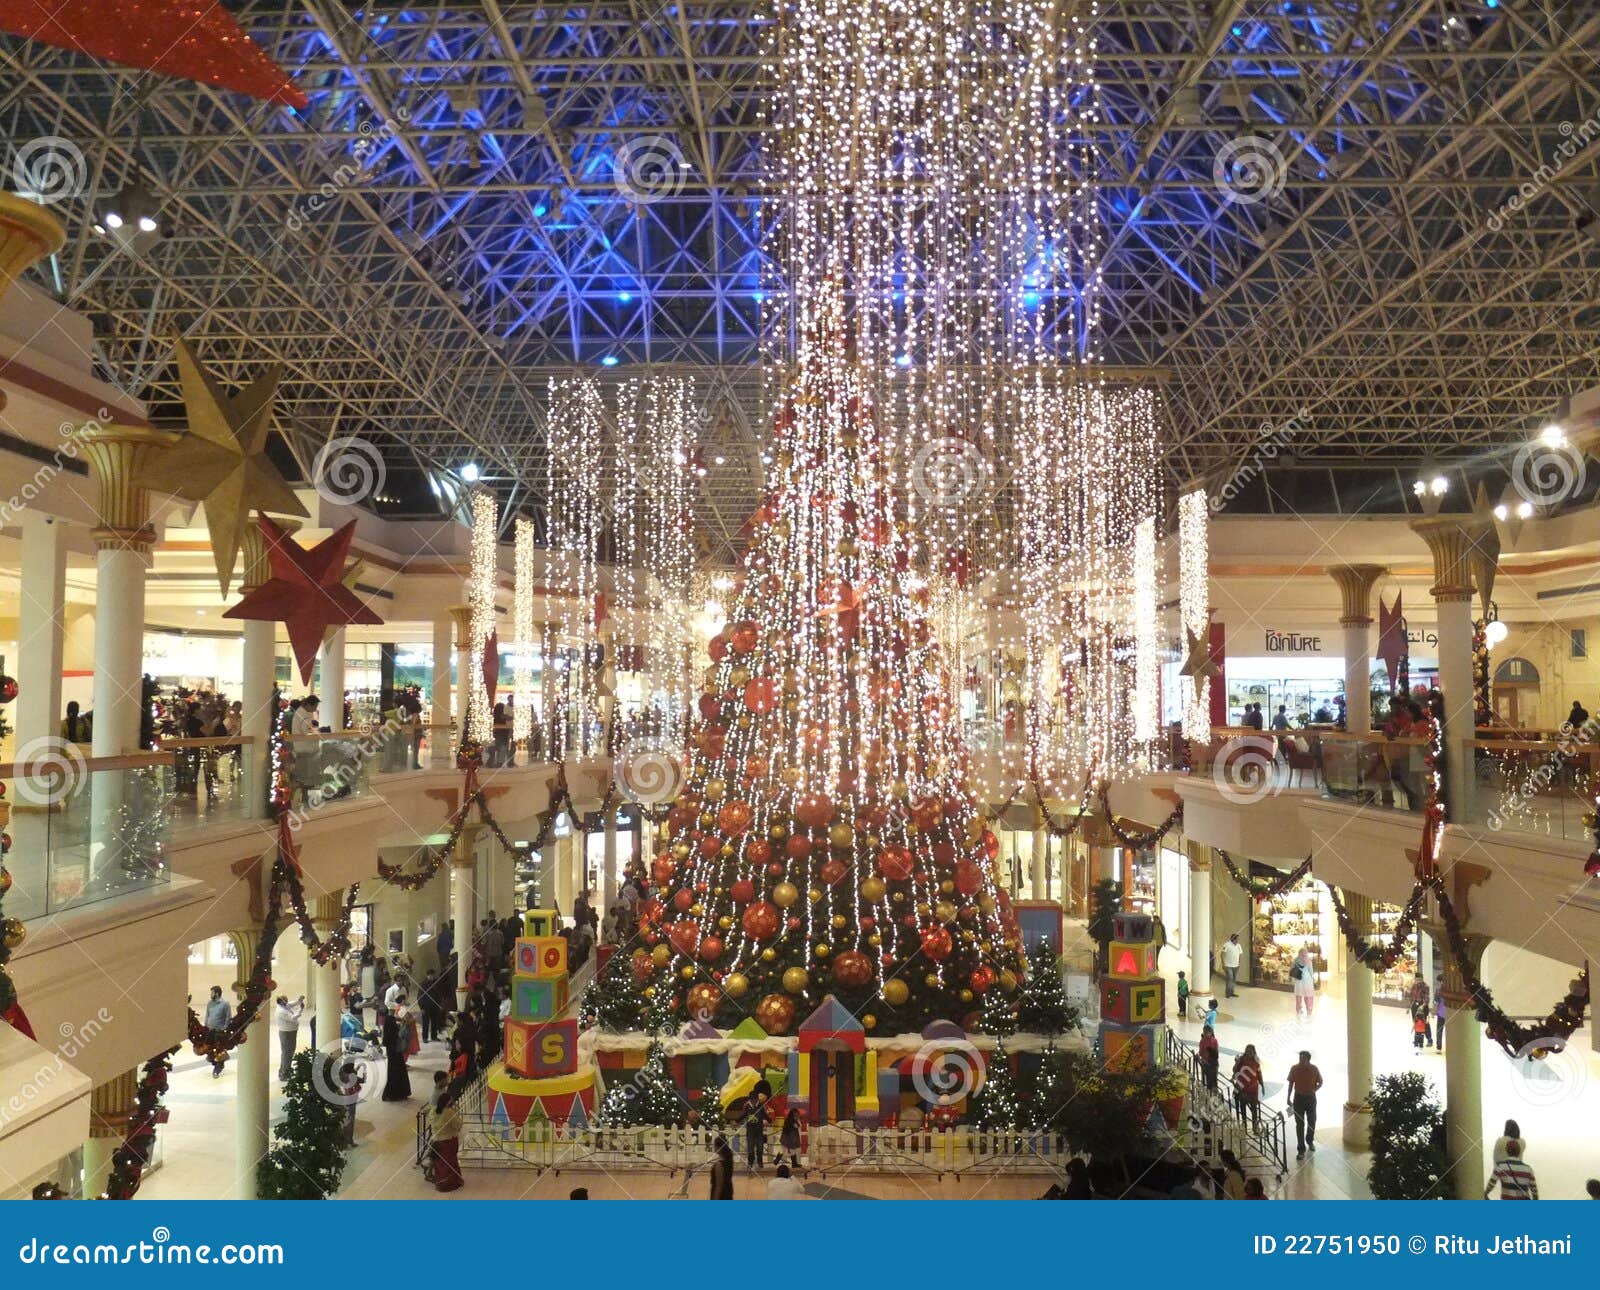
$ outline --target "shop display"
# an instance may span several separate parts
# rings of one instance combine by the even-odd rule
[[[1319,977],[1329,971],[1328,948],[1336,943],[1336,930],[1325,887],[1320,882],[1308,877],[1280,896],[1258,902],[1252,921],[1252,979],[1255,984],[1287,989],[1290,985],[1290,967],[1303,948],[1310,947]]]
[[[1418,935],[1414,932],[1406,939],[1404,951],[1389,970],[1374,974],[1373,998],[1380,1002],[1403,1003],[1407,1001],[1419,964]],[[1381,941],[1393,935],[1402,914],[1401,906],[1374,902],[1372,908],[1373,939]]]

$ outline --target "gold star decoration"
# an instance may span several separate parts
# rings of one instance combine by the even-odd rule
[[[1179,675],[1192,677],[1195,689],[1195,697],[1199,698],[1206,678],[1218,675],[1218,665],[1211,655],[1209,621],[1205,630],[1198,634],[1185,627],[1185,634],[1187,641],[1187,654]]]
[[[281,368],[274,366],[231,397],[206,371],[183,340],[176,341],[176,356],[188,419],[188,430],[171,450],[155,458],[144,482],[149,487],[203,504],[221,592],[226,598],[252,510],[266,514],[307,517],[307,512],[265,452]]]

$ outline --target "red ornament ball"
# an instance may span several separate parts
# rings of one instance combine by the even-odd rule
[[[757,866],[766,864],[771,860],[772,854],[771,845],[763,839],[757,839],[750,842],[745,851],[745,857],[748,862]]]
[[[678,891],[673,898],[674,907],[681,912],[687,912],[694,902],[694,894],[686,888]]]
[[[974,862],[964,859],[957,864],[954,881],[957,891],[966,897],[975,894],[981,886],[982,876],[981,870]]]
[[[750,654],[757,646],[760,636],[758,624],[751,620],[743,620],[733,625],[728,631],[728,636],[733,652],[742,655]]]
[[[778,702],[778,690],[772,679],[765,677],[757,677],[748,682],[744,688],[742,699],[745,708],[750,712],[757,715],[764,715],[774,710]]]
[[[847,874],[847,868],[841,861],[831,858],[820,867],[819,874],[821,880],[825,886],[833,886],[844,880]]]
[[[15,679],[9,676],[2,676],[0,680],[0,703],[10,703],[18,696],[18,685]]]
[[[910,879],[913,871],[914,863],[910,850],[903,846],[895,845],[881,848],[876,859],[879,872],[885,879],[896,880]]]
[[[853,989],[863,987],[872,979],[872,968],[871,961],[865,953],[852,950],[839,953],[833,961],[833,974],[836,981],[841,987]]]
[[[969,981],[970,986],[975,994],[982,994],[994,985],[997,979],[997,974],[987,964],[981,965],[972,972]]]
[[[836,812],[836,807],[832,800],[822,793],[809,793],[801,796],[796,800],[794,807],[795,818],[804,826],[812,830],[825,828],[831,823]]]
[[[702,982],[696,984],[689,989],[686,998],[687,1009],[690,1016],[699,1019],[710,1021],[716,1012],[722,1001],[722,989],[714,984]]]
[[[724,833],[731,837],[740,836],[749,829],[753,819],[753,812],[749,803],[741,800],[735,800],[725,804],[720,811],[718,817],[718,825]]]
[[[713,934],[704,938],[700,945],[699,950],[700,957],[707,962],[715,962],[723,952],[724,946],[721,938]]]
[[[951,952],[953,947],[951,935],[945,928],[938,926],[926,929],[921,936],[921,945],[923,953],[933,962],[942,962]]]
[[[780,924],[780,913],[777,907],[768,901],[759,901],[749,906],[744,912],[741,922],[745,934],[755,940],[766,940],[776,934]]]
[[[725,635],[719,635],[711,638],[708,644],[708,654],[713,663],[719,663],[726,658],[729,650],[728,641]]]
[[[981,845],[984,853],[989,860],[993,861],[999,855],[1000,845],[997,837],[992,830],[984,829],[981,839]]]
[[[730,896],[735,903],[742,905],[747,904],[755,898],[755,885],[750,879],[739,879],[730,886]]]
[[[754,1015],[757,1022],[767,1034],[776,1036],[785,1034],[793,1024],[795,1019],[795,1006],[792,1000],[784,995],[772,994],[763,997],[757,1004]]]
[[[655,859],[652,864],[652,879],[659,884],[664,884],[670,881],[676,869],[676,862],[668,855],[663,854]]]
[[[703,693],[698,700],[698,710],[703,720],[707,722],[715,722],[721,714],[721,701],[719,696],[711,693]]]
[[[674,950],[681,955],[692,957],[695,953],[699,942],[700,932],[699,924],[693,920],[682,920],[673,924],[669,934],[669,942]]]

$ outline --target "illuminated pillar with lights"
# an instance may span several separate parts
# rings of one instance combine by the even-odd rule
[[[429,733],[430,746],[429,763],[432,768],[450,767],[454,759],[453,741],[448,727],[452,714],[451,670],[454,630],[452,614],[448,611],[437,614],[433,622],[433,653],[432,694],[429,721],[434,728]]]
[[[1369,631],[1372,624],[1370,607],[1372,589],[1386,570],[1382,565],[1359,564],[1330,567],[1328,571],[1340,589],[1342,601],[1340,622],[1343,639],[1347,732],[1366,736],[1371,733],[1370,671],[1371,661]]]
[[[1343,1111],[1343,1142],[1353,1150],[1367,1150],[1369,1145],[1371,1110],[1369,1103],[1373,1080],[1373,1002],[1374,972],[1351,953],[1346,972],[1346,1024],[1348,1089]],[[1355,926],[1363,936],[1370,936],[1372,928],[1372,899],[1368,896],[1347,890],[1343,892],[1344,903]]]
[[[268,812],[271,734],[278,715],[272,704],[276,665],[275,653],[276,625],[270,621],[244,620],[243,625],[241,716],[241,733],[254,741],[242,747],[247,818],[264,818]],[[244,572],[240,591],[248,593],[271,577],[266,542],[258,527],[252,524],[244,530],[241,556]],[[293,520],[279,522],[287,533],[299,526]]]
[[[1197,997],[1211,991],[1210,954],[1212,937],[1211,888],[1211,860],[1209,848],[1197,842],[1189,841],[1186,845],[1190,875],[1189,966],[1190,989]]]
[[[449,611],[454,625],[456,656],[455,711],[457,743],[465,736],[472,691],[473,654],[472,641],[472,610],[468,605],[452,606]],[[477,666],[482,667],[479,659]]]
[[[1037,809],[1031,839],[1030,874],[1030,889],[1031,899],[1038,901],[1047,899],[1046,882],[1048,851],[1048,837],[1042,810]]]
[[[615,904],[617,893],[618,830],[615,807],[608,805],[604,818],[604,839],[602,885],[602,912],[610,910]]]
[[[1482,523],[1471,517],[1432,516],[1411,521],[1411,527],[1429,547],[1434,566],[1434,582],[1429,591],[1436,603],[1438,622],[1439,686],[1443,701],[1447,815],[1450,820],[1465,822],[1472,817],[1474,778],[1473,751],[1475,699],[1472,658],[1473,625],[1472,614],[1473,581],[1472,560]]]
[[[341,960],[334,956],[325,967],[308,954],[307,971],[312,980],[312,995],[316,1021],[317,1046],[320,1051],[337,1055],[341,1050]],[[343,911],[343,894],[337,889],[316,899],[314,907],[314,923],[319,937],[326,939],[333,933]]]
[[[1481,1056],[1482,1030],[1462,972],[1441,926],[1433,929],[1435,944],[1440,946],[1443,965],[1442,995],[1447,1010],[1445,1050],[1445,1125],[1448,1156],[1451,1162],[1455,1196],[1459,1199],[1481,1199],[1487,1167],[1484,1160]],[[1469,934],[1465,937],[1472,970],[1477,973],[1490,938]]]
[[[475,886],[477,877],[476,855],[479,837],[487,827],[479,822],[464,825],[457,839],[455,851],[451,858],[451,901],[455,935],[455,951],[462,966],[457,979],[458,1008],[464,1008],[468,991],[466,969],[472,963],[472,954],[478,935]]]

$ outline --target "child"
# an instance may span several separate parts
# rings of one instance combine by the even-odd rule
[[[1213,996],[1208,1002],[1203,1024],[1215,1030],[1218,1017],[1218,1000]]]
[[[1419,1051],[1424,1050],[1428,1026],[1428,1017],[1426,1008],[1422,1005],[1418,1005],[1413,1008],[1413,1038],[1414,1048]]]
[[[1177,983],[1176,988],[1178,1011],[1179,1018],[1186,1018],[1190,992],[1190,988],[1185,971],[1179,970],[1177,974]]]

